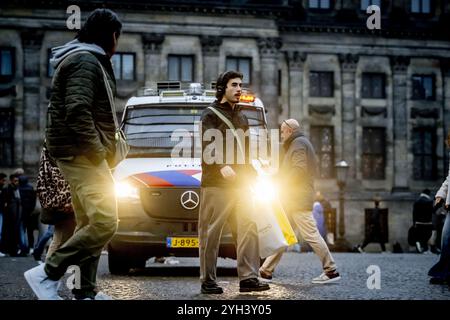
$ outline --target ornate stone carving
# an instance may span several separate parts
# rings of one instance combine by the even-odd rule
[[[387,116],[387,109],[384,107],[362,107],[361,110],[361,117],[370,117],[382,115],[385,119]]]
[[[277,38],[259,38],[257,41],[258,46],[260,51],[261,56],[277,57],[276,56],[279,52],[279,50],[282,46],[282,42],[281,38],[275,37]]]
[[[307,54],[303,52],[293,51],[288,51],[284,53],[286,54],[285,55],[289,65],[289,68],[292,70],[298,69],[302,69],[303,65],[306,60],[307,56]]]
[[[438,119],[439,117],[439,110],[436,108],[428,109],[424,109],[413,107],[411,109],[411,117],[412,119],[419,118],[427,118]]]
[[[161,50],[162,43],[164,42],[165,37],[163,34],[153,33],[145,33],[143,34],[142,35],[142,40],[144,47],[144,51],[147,53],[159,53]]]
[[[217,55],[219,54],[219,50],[222,43],[222,38],[218,36],[201,36],[200,39],[200,43],[201,41],[203,55]]]
[[[350,54],[340,54],[338,55],[341,66],[343,71],[352,72],[354,72],[356,69],[359,58],[359,56],[358,55]]]
[[[308,111],[309,111],[309,115],[318,114],[323,116],[327,115],[331,116],[335,115],[335,107],[333,106],[324,106],[310,105]]]
[[[401,56],[392,56],[391,58],[391,62],[394,72],[406,72],[410,61],[410,59],[409,57]]]

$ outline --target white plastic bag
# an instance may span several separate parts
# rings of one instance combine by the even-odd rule
[[[274,254],[281,251],[285,251],[288,246],[287,240],[286,240],[274,214],[273,214],[271,205],[267,206],[260,204],[256,204],[255,212],[257,213],[257,217],[256,221],[258,233],[259,243],[259,253],[261,258],[265,258]]]

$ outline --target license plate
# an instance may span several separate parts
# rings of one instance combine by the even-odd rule
[[[166,244],[168,248],[198,248],[199,246],[199,242],[198,238],[188,237],[167,237],[166,240]]]

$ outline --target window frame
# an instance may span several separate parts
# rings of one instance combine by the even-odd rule
[[[16,72],[16,47],[0,46],[0,70],[1,72],[2,62],[2,51],[10,51],[11,57],[11,75],[4,75],[0,74],[0,83],[6,83],[10,82],[14,79]]]
[[[366,99],[386,99],[386,74],[381,72],[363,72],[361,76],[361,98]],[[375,77],[378,77],[376,76],[381,76],[382,88],[382,93],[381,97],[375,97],[372,82]],[[365,93],[363,89],[364,88],[365,80],[368,80],[370,84],[369,87],[369,95],[365,97]]]
[[[419,1],[419,10],[418,12],[414,12],[413,9],[413,1],[415,0],[410,0],[410,10],[411,14],[416,15],[425,16],[429,16],[433,14],[434,8],[434,4],[432,0],[416,0]],[[430,11],[428,12],[423,12],[423,2],[425,1],[429,1],[429,5]]]
[[[371,2],[376,1],[380,3],[378,4],[376,4],[381,10],[382,0],[365,0],[369,2],[368,6],[365,8],[362,7],[363,1],[366,1],[364,0],[360,0],[360,10],[364,12],[366,12],[368,7],[372,5],[375,5]]]
[[[116,74],[115,73],[116,80],[124,81],[128,81],[133,82],[131,81],[136,81],[136,53],[134,52],[125,52],[121,51],[123,52],[116,52],[115,51],[114,56],[120,56],[120,76],[119,76]],[[123,56],[126,55],[131,55],[133,58],[133,78],[131,79],[123,79]]]
[[[325,97],[326,98],[335,97],[335,91],[334,93],[335,88],[334,85],[334,71],[315,71],[313,70],[309,72],[309,97],[314,97],[321,98]],[[324,75],[329,75],[331,80],[331,87],[330,89],[331,95],[324,95],[323,92],[322,88],[324,87],[322,84],[322,76]],[[311,76],[313,74],[318,74],[319,83],[318,88],[319,92],[318,95],[312,95]]]
[[[437,157],[436,153],[437,145],[437,128],[430,126],[421,126],[413,128],[412,133],[412,137],[411,142],[414,143],[416,142],[415,135],[416,133],[420,134],[419,141],[425,142],[424,135],[427,131],[431,133],[431,143],[432,145],[430,153],[421,152],[416,154],[416,149],[413,145],[412,151],[413,157],[413,165],[412,176],[413,180],[418,181],[434,181],[437,177]],[[425,177],[424,162],[421,162],[420,175],[419,177],[415,175],[416,172],[415,167],[416,161],[416,157],[420,157],[423,158],[427,157],[431,157],[432,165],[430,177]],[[424,149],[422,143],[422,149]]]
[[[195,55],[183,54],[168,54],[167,57],[167,77],[168,81],[193,82],[195,82]],[[191,80],[182,80],[182,65],[181,61],[183,57],[186,58],[190,58],[192,62],[191,67]],[[170,77],[170,59],[171,57],[175,57],[175,58],[179,59],[179,67],[177,72],[179,78],[175,80],[171,80]]]
[[[362,142],[361,157],[361,175],[363,180],[378,180],[378,181],[386,179],[386,163],[387,157],[386,153],[387,149],[386,142],[386,127],[378,127],[368,126],[362,128],[362,139],[361,144]],[[368,130],[372,130],[384,133],[383,134],[383,146],[382,144],[383,150],[379,153],[373,151],[372,144],[370,146],[369,152],[366,152],[364,146],[365,134]],[[374,157],[378,156],[381,155],[383,160],[383,166],[382,175],[378,176],[374,175],[375,172],[379,172],[372,169],[369,176],[365,176],[366,172],[364,170],[364,162],[365,156],[369,156],[371,158],[371,162],[369,163],[373,168],[372,164]],[[369,137],[370,140],[374,139],[374,137]]]
[[[237,66],[238,66],[236,71],[242,72],[239,70],[240,61],[243,60],[248,60],[249,64],[249,77],[248,81],[245,81],[245,76],[243,84],[248,86],[252,84],[252,70],[253,72],[252,63],[252,57],[244,56],[226,56],[225,61],[225,69],[229,69],[227,67],[228,61],[229,59],[233,59],[237,60]]]
[[[411,100],[426,101],[436,101],[436,75],[434,74],[413,74],[411,77]],[[426,96],[422,97],[415,96],[414,83],[414,77],[421,77],[421,83],[423,87],[423,78],[428,77],[430,77],[432,81],[432,94],[431,98],[427,98]]]
[[[318,159],[319,178],[324,179],[335,179],[336,175],[334,164],[335,164],[335,139],[334,126],[330,125],[311,125],[310,130],[310,140],[314,147],[315,152]],[[322,147],[322,143],[321,136],[322,138],[322,133],[324,129],[329,129],[331,133],[331,152],[322,152],[321,147]],[[322,171],[321,160],[323,154],[330,154],[330,160],[331,170],[329,176],[322,176],[323,172]],[[320,141],[320,146],[313,144],[314,141]],[[316,139],[316,132],[320,133],[319,134],[319,140]]]
[[[325,8],[322,7],[322,1],[325,1],[323,0],[317,0],[318,2],[318,6],[317,8],[313,7],[310,6],[311,2],[311,0],[308,0],[307,6],[308,4],[308,9],[314,12],[329,12],[333,10],[334,6],[334,1],[332,0],[328,0],[329,2],[329,7]]]

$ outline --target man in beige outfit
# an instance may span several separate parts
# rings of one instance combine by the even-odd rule
[[[284,207],[294,224],[293,227],[299,231],[302,237],[312,248],[315,253],[320,258],[323,268],[323,273],[312,280],[313,283],[324,284],[338,281],[340,276],[336,269],[336,265],[326,244],[319,232],[315,221],[312,214],[312,209],[314,198],[314,178],[317,168],[317,160],[314,149],[310,142],[303,133],[298,122],[294,119],[284,120],[281,126],[281,137],[285,151],[285,155],[280,168],[280,173],[279,177],[283,186],[284,192],[282,202]],[[272,273],[279,262],[283,253],[281,252],[267,258],[260,269],[260,276],[267,279],[272,279]]]

